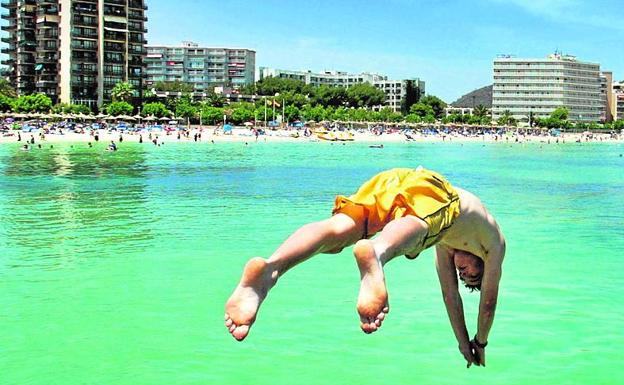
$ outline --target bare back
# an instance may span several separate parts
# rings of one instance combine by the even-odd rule
[[[441,244],[450,248],[467,251],[479,257],[483,260],[487,260],[491,250],[495,250],[505,243],[504,237],[497,223],[494,218],[488,211],[478,197],[468,191],[455,187],[460,199],[460,214],[456,219],[452,226],[444,235],[440,241]]]

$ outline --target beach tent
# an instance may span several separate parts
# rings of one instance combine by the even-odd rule
[[[136,120],[133,116],[125,115],[120,115],[115,117],[117,118],[115,119],[126,121],[132,121]]]
[[[225,124],[223,127],[224,134],[232,134],[232,132],[233,126],[229,124]]]

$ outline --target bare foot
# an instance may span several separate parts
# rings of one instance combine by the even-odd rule
[[[251,326],[255,320],[260,305],[266,296],[269,290],[275,284],[275,279],[267,267],[267,262],[261,258],[258,257],[250,259],[245,266],[240,283],[236,288],[228,300],[225,306],[225,325],[234,338],[241,342],[248,334]]]
[[[361,283],[357,306],[361,321],[361,328],[366,333],[371,333],[376,331],[381,325],[389,310],[388,303],[388,297],[383,270],[373,248],[373,243],[369,240],[360,240],[355,244],[354,253],[360,271],[361,279]]]

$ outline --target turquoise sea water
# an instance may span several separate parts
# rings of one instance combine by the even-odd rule
[[[17,145],[0,145],[0,384],[30,384],[376,384],[624,384],[624,301],[624,161],[622,144],[511,145],[505,144],[387,144],[382,150],[355,143],[344,146],[325,143],[280,144],[254,143],[208,144],[124,145],[116,154],[79,144],[21,151]],[[321,255],[301,265],[282,278],[265,303],[247,341],[236,343],[223,328],[223,304],[238,281],[243,264],[252,255],[268,256],[297,226],[329,216],[335,194],[349,194],[374,173],[390,167],[415,167],[421,164],[445,174],[453,183],[479,195],[501,224],[508,243],[498,310],[487,350],[487,368],[466,368],[453,336],[440,294],[430,249],[413,262],[399,257],[386,267],[392,309],[380,333],[362,334],[355,309],[359,277],[350,248],[338,255]],[[478,296],[462,290],[470,335],[475,332]]]

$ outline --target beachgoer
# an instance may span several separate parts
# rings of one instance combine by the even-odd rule
[[[117,147],[115,143],[111,139],[111,142],[108,147],[108,150],[111,151],[117,151]]]
[[[429,247],[436,245],[436,266],[444,300],[452,328],[468,366],[485,364],[485,348],[494,317],[505,247],[504,237],[495,220],[477,197],[469,192],[453,186],[439,174],[420,167],[416,169],[393,169],[379,173],[361,186],[355,194],[349,197],[337,195],[331,218],[305,225],[295,232],[267,259],[253,258],[246,264],[240,282],[227,302],[225,308],[225,325],[234,338],[241,341],[247,336],[262,302],[281,276],[296,265],[319,253],[337,254],[346,247],[355,244],[354,253],[361,276],[360,291],[357,306],[363,332],[370,333],[379,329],[389,310],[383,265],[401,254],[412,260]],[[462,302],[458,287],[458,277],[470,290],[481,290],[477,333],[471,341],[465,324]],[[379,232],[379,237],[369,239]]]
[[[141,134],[139,137],[139,143],[143,143],[143,139]]]

